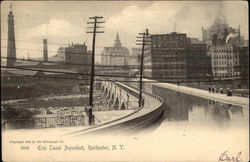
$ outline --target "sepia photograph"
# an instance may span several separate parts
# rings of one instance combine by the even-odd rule
[[[249,162],[249,11],[248,2],[243,0],[227,1],[164,1],[122,0],[118,1],[94,0],[71,1],[49,0],[5,0],[0,2],[1,8],[1,107],[2,161],[11,162],[31,161],[44,162],[65,161],[69,162],[90,161],[134,161],[205,162]]]

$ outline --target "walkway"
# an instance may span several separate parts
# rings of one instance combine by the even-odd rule
[[[249,106],[249,99],[244,97],[232,96],[226,96],[226,94],[212,93],[210,93],[207,91],[199,89],[187,87],[181,85],[179,86],[174,84],[166,83],[152,83],[155,82],[153,81],[158,82],[154,80],[143,79],[143,81],[149,81],[151,82],[147,84],[149,84],[165,88],[183,93],[184,93],[200,97],[217,101],[229,104],[243,106]]]

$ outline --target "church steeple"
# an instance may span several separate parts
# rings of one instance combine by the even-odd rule
[[[15,40],[14,23],[14,16],[12,10],[12,4],[11,2],[10,9],[8,16],[8,37],[7,54],[7,58],[10,58],[8,59],[7,60],[7,66],[14,66],[15,61],[16,62],[15,58],[16,60],[16,51]]]
[[[118,33],[117,32],[116,39],[114,45],[114,47],[121,47],[122,46],[120,41]]]

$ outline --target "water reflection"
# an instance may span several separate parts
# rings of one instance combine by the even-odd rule
[[[248,110],[242,108],[244,107],[221,103],[216,101],[206,99],[190,95],[185,94],[178,92],[166,89],[156,86],[152,86],[152,92],[162,97],[166,105],[167,112],[166,115],[165,122],[170,121],[188,121],[189,124],[204,126],[220,127],[231,127],[233,122],[235,127],[245,125],[243,126],[247,126],[248,122]]]

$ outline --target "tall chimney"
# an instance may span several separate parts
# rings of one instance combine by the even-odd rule
[[[47,39],[43,39],[43,58],[44,62],[48,62],[48,54],[47,43]]]
[[[7,53],[7,66],[15,66],[16,58],[16,51],[15,40],[14,23],[14,16],[12,10],[11,10],[8,15],[8,36]],[[12,8],[12,3],[11,6]]]

